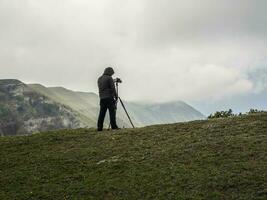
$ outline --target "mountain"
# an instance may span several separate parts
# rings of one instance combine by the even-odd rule
[[[99,109],[99,100],[98,96],[94,93],[78,92],[66,89],[67,88],[59,87],[45,87],[39,84],[29,84],[28,86],[32,89],[41,94],[48,97],[54,101],[61,104],[65,105],[71,108],[77,112],[80,116],[81,120],[89,127],[93,127],[96,125]],[[129,125],[128,121],[122,119],[121,116],[121,111],[118,111],[118,115],[117,119],[120,126],[123,126],[128,127]],[[108,126],[108,124],[105,125]]]
[[[77,92],[61,87],[46,87],[39,84],[26,84],[18,80],[6,79],[8,80],[0,80],[0,134],[5,135],[13,135],[26,134],[36,132],[66,128],[95,127],[96,125],[99,109],[99,98],[95,93]],[[132,102],[125,102],[126,107],[135,125],[138,127],[155,124],[170,123],[194,120],[206,118],[203,115],[192,107],[181,101],[166,103],[158,104],[144,104]],[[130,124],[124,111],[119,104],[117,114],[117,119],[119,127],[130,127]],[[108,127],[108,120],[107,118],[105,126]]]
[[[133,120],[134,124],[138,126],[143,126],[155,124],[172,123],[179,122],[196,120],[205,118],[205,116],[195,109],[187,104],[181,101],[174,102],[153,104],[146,104],[131,102],[124,102],[128,112]],[[60,87],[45,87],[41,85],[37,84],[29,84],[29,86],[37,92],[39,92],[44,95],[47,96],[57,102],[65,105],[70,107],[81,115],[85,118],[89,118],[94,123],[89,127],[95,126],[98,115],[99,107],[99,100],[98,96],[94,93],[78,92],[73,91]],[[118,111],[118,124],[122,127],[130,127],[127,117],[122,107],[119,102]]]
[[[65,128],[77,128],[85,125],[79,120],[77,120],[78,113],[62,104],[57,103],[53,101],[49,98],[36,92],[29,87],[25,84],[17,80],[0,80],[0,135],[18,135],[28,133],[43,131],[60,129]]]
[[[246,200],[267,199],[266,181],[267,177],[267,112],[249,115],[222,119],[205,120],[165,125],[159,125],[133,129],[124,129],[116,131],[104,131],[100,134],[93,129],[64,130],[18,137],[0,137],[0,199],[7,200],[12,200],[16,199],[27,200],[41,199],[45,200],[80,199],[88,200],[93,199],[122,199],[133,200],[140,199],[144,200],[149,199],[221,199],[234,200],[239,199]]]
[[[135,120],[135,121],[143,126],[155,124],[161,124],[172,123],[190,121],[202,119],[206,118],[201,113],[192,107],[185,103],[181,101],[175,101],[177,102],[162,103],[152,104],[148,104],[126,103],[127,109],[128,109]]]

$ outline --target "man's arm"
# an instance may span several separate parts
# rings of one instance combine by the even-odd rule
[[[116,90],[114,82],[111,76],[110,79],[110,86],[112,91],[113,97],[117,100],[118,99],[118,95]]]

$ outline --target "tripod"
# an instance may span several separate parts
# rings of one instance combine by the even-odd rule
[[[115,109],[117,112],[117,108],[118,100],[119,100],[128,118],[132,126],[132,128],[136,128],[135,127],[129,115],[125,106],[123,102],[119,96],[119,92],[118,83],[120,82],[116,81],[115,83],[116,87],[116,90],[118,98],[115,103]],[[109,126],[110,128],[110,125]]]

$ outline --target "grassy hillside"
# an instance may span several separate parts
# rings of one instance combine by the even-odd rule
[[[106,131],[99,133],[91,129],[70,130],[16,137],[0,137],[0,199],[10,200],[17,199],[25,200],[36,199],[164,199],[267,199],[267,113],[251,115],[232,118],[153,126],[136,129],[126,129],[118,131]]]

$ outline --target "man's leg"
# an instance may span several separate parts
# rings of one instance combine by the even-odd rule
[[[100,110],[98,120],[97,127],[98,125],[98,131],[102,131],[103,127],[104,120],[106,113],[107,109],[107,105],[105,101],[104,100],[100,100]]]
[[[115,101],[112,99],[111,99],[108,105],[110,120],[111,128],[114,129],[118,129],[118,127],[116,123],[116,110]]]

